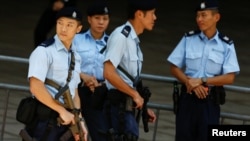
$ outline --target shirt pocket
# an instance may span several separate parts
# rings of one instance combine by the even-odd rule
[[[93,59],[94,53],[93,48],[92,50],[88,47],[83,47],[78,49],[77,50],[78,54],[81,56],[83,61],[91,61]]]
[[[129,56],[129,60],[128,60],[131,64],[132,65],[138,66],[137,65],[137,63],[139,59],[137,55],[135,54],[130,54]]]
[[[63,61],[57,61],[57,62],[53,64],[53,75],[52,73],[53,79],[58,80],[61,82],[64,82],[66,80],[68,73],[68,63]]]
[[[186,56],[186,65],[187,69],[192,70],[198,71],[201,67],[200,64],[201,66],[201,62],[202,54],[200,53],[187,53]]]
[[[135,54],[129,54],[129,58],[127,58],[126,62],[124,63],[128,65],[127,68],[128,66],[128,70],[127,70],[130,75],[132,76],[136,76],[137,75],[137,71],[139,66],[139,62],[138,59],[139,59],[137,55],[138,54],[133,53]]]
[[[208,74],[215,75],[221,74],[222,70],[222,66],[224,61],[223,57],[224,59],[223,53],[218,51],[214,51],[210,53],[208,57],[207,66],[206,64],[206,69],[205,69]]]

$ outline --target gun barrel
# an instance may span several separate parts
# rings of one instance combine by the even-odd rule
[[[148,132],[149,130],[148,123],[149,117],[147,111],[147,107],[143,109],[142,115],[142,119],[144,128],[144,132]]]
[[[69,89],[65,90],[63,94],[64,105],[67,109],[68,108],[72,110],[71,112],[74,114],[75,120],[75,124],[72,124],[70,127],[70,129],[73,135],[78,134],[80,139],[80,141],[84,141],[84,138],[83,131],[80,119],[78,114],[80,113],[76,110],[76,109],[74,105],[72,96],[69,91]]]

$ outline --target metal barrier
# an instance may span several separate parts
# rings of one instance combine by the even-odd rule
[[[3,141],[3,139],[5,131],[5,125],[6,117],[8,110],[10,92],[14,90],[17,91],[22,91],[29,92],[29,88],[28,86],[24,86],[9,84],[0,83],[0,89],[6,89],[7,91],[7,96],[5,100],[4,101],[4,111],[3,115],[1,131],[0,140]],[[154,129],[153,134],[152,141],[155,141],[158,127],[158,121],[160,116],[160,112],[161,110],[168,111],[172,111],[174,106],[170,105],[166,105],[154,103],[148,103],[149,107],[156,110],[156,114],[157,118],[156,122],[154,124]],[[242,122],[243,125],[250,121],[250,115],[244,115],[231,113],[221,112],[221,124],[223,124],[224,120],[227,119],[231,119],[243,121]],[[157,82],[172,83],[177,80],[176,79],[172,77],[168,77],[156,75],[147,74],[143,74],[141,75],[144,80],[147,80]],[[225,89],[229,91],[235,92],[246,93],[250,94],[250,88],[237,86],[231,85],[225,85]],[[16,62],[21,63],[28,63],[28,59],[21,58],[17,57],[13,57],[0,55],[0,60]]]

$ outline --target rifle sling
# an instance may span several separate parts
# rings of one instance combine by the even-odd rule
[[[133,83],[135,80],[126,70],[119,65],[118,66],[117,68],[123,72]]]
[[[66,85],[65,86],[68,84],[71,79],[72,75],[72,71],[74,70],[75,64],[75,58],[74,54],[72,50],[68,51],[71,53],[71,59],[69,67],[68,75],[66,81]],[[62,87],[52,80],[47,78],[46,78],[44,83],[49,85],[55,88],[59,91]],[[58,98],[58,95],[57,96]]]
[[[45,84],[47,84],[57,89],[58,91],[61,87],[61,86],[57,84],[57,83],[50,79],[46,78],[45,80]]]

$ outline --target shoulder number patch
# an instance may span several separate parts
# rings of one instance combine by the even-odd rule
[[[131,27],[127,25],[128,26],[125,26],[121,32],[125,37],[129,37],[128,36],[131,30]]]
[[[230,45],[233,43],[233,40],[232,40],[228,37],[221,34],[219,34],[219,38],[223,41]]]
[[[39,46],[47,47],[55,42],[55,39],[53,38],[51,38],[41,43]]]
[[[185,36],[190,36],[198,34],[202,31],[198,30],[191,30],[193,31],[188,31],[190,32],[185,33]]]

